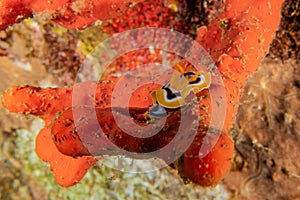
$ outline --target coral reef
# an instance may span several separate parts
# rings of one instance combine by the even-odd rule
[[[209,26],[208,29],[202,28],[199,30],[198,40],[211,54],[216,61],[219,61],[219,68],[225,80],[225,85],[228,86],[227,95],[230,97],[226,105],[228,105],[228,112],[232,116],[234,116],[238,102],[239,92],[244,84],[248,74],[254,71],[258,65],[259,62],[265,53],[268,46],[272,38],[269,36],[276,27],[276,22],[270,27],[271,31],[266,35],[261,36],[263,28],[257,29],[256,35],[260,37],[258,43],[253,41],[257,38],[251,38],[249,39],[251,31],[255,31],[256,27],[260,25],[261,17],[257,11],[251,9],[249,10],[243,10],[244,6],[240,8],[244,13],[240,13],[242,17],[236,21],[235,16],[230,16],[231,10],[227,11],[229,14],[222,15]],[[204,170],[197,167],[203,161],[195,162],[194,158],[187,153],[183,161],[181,161],[187,163],[181,170],[191,179],[195,182],[202,179],[203,174],[197,174],[198,170],[202,171]],[[256,55],[255,53],[251,52],[251,48],[246,45],[251,45],[256,43],[257,49],[261,49],[260,55]],[[236,26],[241,19],[248,19],[245,24],[249,23],[249,26],[242,27]],[[264,4],[262,9],[266,10],[271,8],[277,10],[280,8],[277,6]],[[226,132],[233,118],[229,116],[225,124],[224,129]],[[250,15],[260,16],[252,21],[246,17]],[[190,154],[194,155],[193,151],[198,151],[191,148]],[[196,165],[191,168],[197,171],[190,170],[189,166],[193,166],[194,163]],[[213,37],[217,38],[217,41],[212,42]],[[46,140],[50,139],[49,135],[48,133]],[[255,21],[253,28],[251,23]],[[81,178],[76,177],[75,181]],[[245,40],[252,41],[247,43]],[[246,32],[244,35],[242,29]],[[241,43],[246,46],[240,46]],[[190,157],[193,160],[191,164]],[[234,1],[229,3],[235,4]],[[191,171],[191,175],[187,173]],[[210,34],[215,32],[215,35]],[[233,36],[238,35],[238,38]],[[238,32],[242,34],[235,34]],[[239,74],[238,78],[235,76]],[[30,88],[34,90],[37,88]],[[35,112],[32,109],[31,112]],[[246,66],[250,68],[245,68]]]
[[[300,58],[299,54],[300,48],[300,35],[299,33],[300,29],[298,23],[300,19],[300,4],[299,0],[294,1],[290,0],[284,1],[282,12],[282,17],[278,31],[276,32],[276,36],[270,47],[270,51],[268,52],[268,56],[274,58],[279,58],[284,61],[285,60],[294,59],[299,62]]]
[[[266,59],[259,68],[249,79],[245,88],[245,92],[242,96],[235,126],[231,130],[234,136],[236,153],[231,171],[225,179],[225,183],[232,193],[235,199],[296,199],[300,197],[300,191],[292,186],[300,184],[299,173],[299,169],[300,163],[297,158],[300,150],[299,139],[300,135],[299,122],[299,90],[299,81],[300,73],[299,66],[295,60],[286,61],[284,64],[279,61]]]

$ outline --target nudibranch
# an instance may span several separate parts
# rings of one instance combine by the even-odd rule
[[[151,93],[152,101],[153,108],[148,111],[146,115],[159,116],[165,116],[169,111],[173,110],[173,111],[178,109],[186,104],[186,98],[192,91],[196,94],[205,89],[210,87],[211,81],[211,76],[210,72],[205,73],[204,71],[195,72],[191,71],[185,72],[182,67],[177,63],[175,67],[181,72],[174,71],[169,81],[160,88],[155,90]]]

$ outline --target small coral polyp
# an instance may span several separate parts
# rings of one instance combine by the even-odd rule
[[[45,121],[45,126],[40,132],[36,140],[36,150],[39,157],[43,160],[50,163],[52,171],[58,183],[66,187],[78,183],[83,177],[89,168],[93,166],[99,157],[93,155],[104,155],[109,153],[104,151],[108,142],[112,142],[121,149],[132,152],[149,152],[163,147],[171,141],[175,136],[180,116],[184,114],[193,115],[193,110],[181,110],[173,112],[167,117],[166,125],[158,134],[151,138],[141,139],[130,137],[119,128],[115,122],[112,109],[111,98],[114,86],[121,77],[109,76],[97,83],[85,82],[76,85],[72,88],[48,88],[44,89],[28,86],[10,88],[3,95],[3,105],[10,111],[19,113],[36,115]],[[234,0],[226,0],[223,6],[224,12],[219,14],[207,27],[201,27],[198,32],[197,40],[207,51],[216,62],[226,89],[226,105],[220,105],[226,107],[226,118],[220,136],[216,139],[214,134],[207,133],[211,116],[211,98],[207,88],[198,94],[198,105],[200,116],[197,122],[196,134],[191,144],[175,163],[180,175],[184,178],[201,185],[208,186],[217,184],[225,175],[229,168],[234,151],[233,142],[228,130],[235,116],[240,94],[248,75],[254,72],[267,51],[279,23],[282,0],[263,0],[259,1],[251,0],[240,1]],[[95,100],[96,104],[97,123],[107,128],[104,135],[96,140],[97,135],[85,135],[88,141],[97,143],[100,148],[88,148],[76,130],[80,127],[88,133],[94,126],[74,126],[74,120],[72,114],[82,108],[73,107],[72,100],[72,95],[74,88],[79,87],[87,91],[91,88],[91,84],[96,84]],[[60,8],[65,8],[61,18],[55,18],[58,23],[70,28],[81,28],[105,16],[97,15],[89,18],[84,11],[75,13],[70,8],[70,3],[57,5],[58,1],[51,1],[55,12],[61,11]],[[2,29],[16,21],[16,12],[21,10],[25,12],[24,16],[30,15],[31,9],[41,10],[45,8],[37,6],[43,1],[24,2],[18,1],[2,1],[3,14],[2,19]],[[133,94],[129,108],[131,112],[130,119],[136,120],[139,124],[140,113],[145,113],[151,103],[151,91],[160,88],[156,85],[139,90],[139,94]],[[91,10],[95,13],[108,13],[107,17],[111,17],[118,13],[118,5],[122,6],[130,1],[112,1],[116,7],[112,7],[104,1],[90,1],[96,4]],[[139,19],[138,26],[134,25],[130,18],[125,18],[131,28],[137,27],[143,24],[143,18]],[[158,156],[167,161],[170,151],[162,152]],[[79,96],[75,100],[80,100],[81,106],[91,99]],[[210,141],[203,141],[204,136],[216,141],[214,145],[210,146]],[[216,92],[220,89],[218,85],[212,85],[209,90]],[[201,148],[203,145],[211,147],[209,152],[203,152]],[[129,120],[119,112],[121,120],[126,124]],[[89,117],[81,119],[84,125],[89,123]],[[6,12],[9,8],[14,8],[12,13]],[[122,101],[120,100],[120,109],[122,110]],[[67,18],[74,18],[70,23]],[[146,16],[148,10],[143,10]],[[185,124],[187,128],[192,124]],[[22,7],[27,9],[14,9]],[[158,28],[162,25],[158,23]]]

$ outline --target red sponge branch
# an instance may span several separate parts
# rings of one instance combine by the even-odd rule
[[[227,110],[228,116],[225,125],[225,129],[228,129],[232,121],[232,116],[236,116],[235,115],[239,100],[240,93],[249,75],[255,71],[268,50],[269,46],[273,39],[280,21],[281,5],[284,0],[248,0],[244,1],[232,0],[226,0],[224,6],[224,13],[220,14],[208,27],[201,27],[198,32],[197,41],[207,50],[218,65],[218,69],[223,76],[227,95]]]
[[[51,14],[53,21],[65,27],[72,29],[80,29],[92,24],[93,23],[98,20],[104,20],[113,18],[121,14],[129,8],[130,4],[140,2],[144,0],[75,0],[47,0],[49,1],[41,0],[0,0],[0,31],[15,23],[19,22],[24,19],[31,16],[36,13],[42,12]]]
[[[221,73],[223,82],[225,87],[226,99],[226,116],[223,130],[224,134],[228,131],[236,114],[240,96],[248,76],[254,72],[257,68],[262,59],[267,52],[270,44],[273,38],[280,21],[280,11],[283,0],[248,0],[244,1],[232,0],[226,0],[223,6],[224,12],[217,17],[208,27],[201,27],[198,32],[197,41],[206,49],[217,64],[219,72]],[[185,153],[183,161],[183,172],[187,177],[195,182],[202,184],[203,180],[207,179],[214,183],[214,177],[210,178],[205,177],[198,171],[208,170],[206,176],[219,173],[223,170],[222,166],[216,167],[214,172],[209,172],[210,168],[207,169],[203,166],[205,158],[200,160],[198,153],[201,147],[195,141]],[[220,153],[221,154],[226,153],[226,148]],[[217,87],[212,87],[211,91],[217,89]]]

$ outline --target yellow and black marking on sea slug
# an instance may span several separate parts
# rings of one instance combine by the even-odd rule
[[[160,88],[152,92],[151,97],[152,95],[152,101],[153,107],[148,111],[146,115],[159,116],[163,116],[167,115],[169,111],[176,110],[185,105],[186,105],[186,98],[192,90],[196,94],[201,91],[209,87],[211,83],[211,76],[210,72],[198,71],[200,72],[192,72],[194,71],[185,72],[179,64],[176,65],[180,72],[176,71],[173,73],[169,81]]]

